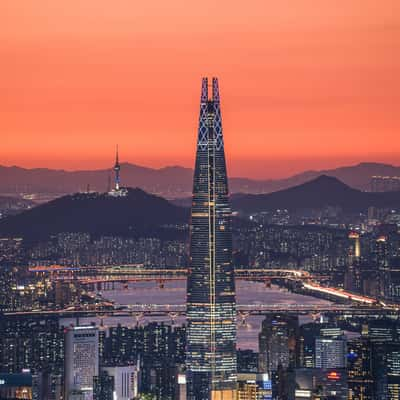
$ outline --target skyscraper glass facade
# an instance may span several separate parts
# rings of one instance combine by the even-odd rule
[[[225,400],[234,399],[236,395],[236,322],[234,272],[231,260],[232,254],[231,211],[229,201],[227,176],[224,149],[218,82],[217,78],[212,78],[210,98],[208,78],[203,78],[202,85],[198,137],[193,192],[191,220],[191,264],[187,287],[187,309],[188,327],[187,350],[188,388],[188,400]]]
[[[98,328],[94,326],[75,326],[67,329],[65,335],[65,380],[64,384],[65,388],[65,400],[73,400],[77,398],[82,398],[85,400],[93,400],[93,378],[99,374],[99,335]]]

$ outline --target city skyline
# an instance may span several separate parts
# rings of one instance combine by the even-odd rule
[[[197,108],[196,80],[208,72],[218,75],[224,84],[225,128],[229,133],[226,145],[231,176],[247,176],[256,178],[283,177],[302,170],[328,168],[365,161],[397,163],[400,156],[397,120],[399,79],[395,72],[399,62],[397,49],[399,19],[398,4],[391,0],[383,1],[347,2],[339,7],[334,4],[315,4],[307,0],[302,0],[294,6],[288,2],[270,5],[259,2],[247,8],[234,4],[204,2],[200,5],[188,5],[176,0],[166,6],[142,3],[134,7],[125,0],[112,8],[104,0],[93,3],[64,2],[53,8],[50,3],[25,2],[23,7],[10,2],[1,14],[3,72],[0,81],[3,90],[0,129],[5,139],[1,152],[2,164],[73,169],[90,169],[108,166],[111,149],[117,141],[123,150],[121,158],[139,164],[156,167],[179,164],[192,168],[195,143],[191,134],[196,128],[192,118]],[[239,137],[247,138],[239,147]]]
[[[144,2],[95,0],[44,1],[26,0],[22,2],[6,1],[0,8],[0,54],[2,61],[0,108],[0,292],[0,400],[400,400],[400,118],[400,52],[400,2],[393,0],[360,0],[321,2],[311,0],[190,2],[182,0]]]

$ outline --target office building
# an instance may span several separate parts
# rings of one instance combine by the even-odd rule
[[[64,384],[65,400],[80,399],[89,400],[93,400],[93,387],[94,377],[99,375],[99,343],[98,328],[93,326],[79,326],[67,328],[65,334],[65,380]]]
[[[212,95],[208,97],[208,79],[203,77],[202,85],[199,125],[192,201],[190,251],[191,260],[187,286],[187,318],[188,322],[187,355],[188,400],[232,400],[236,398],[236,319],[234,278],[232,260],[231,210],[229,200],[218,83],[217,77],[212,79]]]
[[[114,388],[114,395],[113,400],[129,400],[138,396],[139,382],[139,377],[140,371],[138,365],[131,365],[127,366],[102,367],[102,372],[113,378]]]
[[[257,373],[259,370],[259,355],[258,353],[253,351],[254,350],[240,350],[240,348],[237,352],[237,371],[243,373]]]
[[[41,374],[33,374],[28,370],[21,373],[0,373],[0,399],[5,400],[24,399],[39,400],[43,400],[42,383],[42,378]]]
[[[261,372],[277,371],[279,367],[286,369],[290,367],[294,368],[296,366],[297,346],[298,331],[299,327],[298,321],[298,317],[282,315],[272,315],[266,317],[263,322],[261,331],[259,335],[259,368]]]
[[[315,338],[320,336],[321,324],[315,323],[308,323],[300,326],[300,331],[299,342],[299,366],[306,368],[315,368]]]
[[[324,337],[320,337],[316,339],[315,348],[315,368],[322,368],[326,369],[331,368],[346,368],[346,339],[343,337],[332,338]]]
[[[272,400],[272,385],[270,376],[266,373],[238,373],[237,382],[238,380],[238,389],[237,400]]]
[[[348,341],[347,367],[349,399],[354,400],[373,400],[374,390],[373,365],[373,350],[371,341],[366,338],[361,337]]]
[[[303,400],[309,399],[314,400],[348,400],[348,392],[346,371],[341,369],[300,368],[295,370],[291,388],[290,389],[290,399]]]
[[[373,349],[373,368],[374,374],[376,399],[393,400],[400,400],[400,343],[387,343],[375,343]]]

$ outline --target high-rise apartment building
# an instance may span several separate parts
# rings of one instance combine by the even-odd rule
[[[231,212],[229,200],[218,83],[217,78],[212,78],[211,88],[212,92],[209,98],[209,83],[207,78],[203,78],[202,83],[199,125],[194,180],[191,219],[191,241],[190,248],[191,262],[187,288],[187,313],[188,325],[187,348],[187,384],[188,400],[232,400],[236,398],[236,320],[234,274],[231,258],[232,254]]]
[[[376,240],[375,247],[375,258],[378,275],[379,296],[385,299],[390,297],[389,291],[390,289],[390,278],[389,257],[388,240],[386,236],[381,236]]]
[[[94,377],[94,381],[93,400],[115,400],[114,393],[115,393],[114,386],[114,376],[109,375],[106,371],[101,371],[99,376]]]
[[[372,176],[371,181],[371,191],[374,192],[379,192],[398,191],[400,188],[400,177],[396,176]]]

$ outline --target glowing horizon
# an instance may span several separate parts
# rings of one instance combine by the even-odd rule
[[[383,162],[400,166],[400,98],[400,53],[400,4],[394,0],[357,0],[326,3],[309,0],[269,2],[255,0],[245,8],[242,2],[222,0],[217,4],[209,0],[193,3],[178,0],[134,3],[122,0],[116,5],[104,0],[57,2],[27,0],[21,3],[9,1],[0,14],[0,54],[2,58],[0,109],[1,165],[16,165],[29,168],[44,167],[70,170],[108,168],[113,164],[115,144],[120,144],[120,161],[157,168],[169,165],[180,165],[193,168],[194,161],[200,80],[202,76],[218,75],[220,84],[223,122],[229,175],[256,178],[276,178],[311,169],[325,169],[362,162]]]

